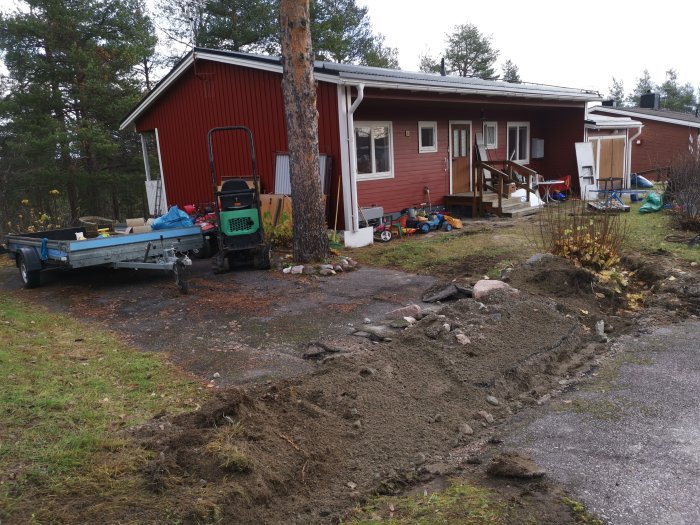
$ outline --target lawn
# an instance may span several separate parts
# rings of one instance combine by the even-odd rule
[[[500,219],[482,220],[474,222],[466,220],[464,229],[450,232],[435,232],[425,235],[418,234],[401,239],[394,239],[388,243],[376,242],[370,247],[348,251],[352,257],[365,264],[393,268],[414,273],[452,277],[463,275],[497,277],[502,269],[513,263],[522,261],[534,253],[541,251],[538,233],[541,218],[545,213],[528,219]],[[660,249],[684,260],[700,262],[700,247],[689,247],[687,243],[671,242],[669,236],[686,238],[693,235],[674,229],[672,214],[667,210],[649,214],[638,213],[641,203],[632,203],[630,213],[620,213],[619,219],[624,225],[625,232],[622,254],[635,252],[645,254],[658,253]],[[578,203],[573,202],[560,205],[565,212]],[[466,269],[465,261],[479,261]]]
[[[130,475],[145,458],[145,452],[134,448],[118,431],[147,420],[160,411],[175,412],[191,410],[202,397],[201,387],[197,382],[184,377],[159,356],[136,351],[126,346],[106,331],[4,296],[0,300],[0,403],[2,422],[0,429],[0,522],[22,513],[30,523],[28,512],[47,518],[45,508],[24,508],[29,501],[60,501],[62,495],[76,491],[99,494],[127,490],[136,482]]]
[[[352,257],[364,264],[393,268],[413,273],[451,277],[465,273],[476,275],[487,274],[491,277],[496,277],[501,269],[515,262],[522,260],[536,251],[533,239],[535,219],[528,221],[515,221],[494,219],[490,221],[480,221],[476,224],[467,222],[464,229],[445,232],[438,231],[423,235],[418,234],[400,239],[395,239],[388,243],[376,242],[370,247],[349,251]]]

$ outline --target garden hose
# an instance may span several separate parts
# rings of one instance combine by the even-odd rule
[[[664,240],[668,242],[679,243],[686,243],[690,246],[693,247],[700,244],[700,234],[693,236],[689,236],[670,234],[666,236],[665,235]]]

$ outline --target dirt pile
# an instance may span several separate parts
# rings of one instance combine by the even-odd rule
[[[327,288],[322,280],[264,280],[245,283],[214,278],[211,288],[201,276],[200,293],[185,301],[204,300],[211,306],[233,291],[252,300],[243,304],[258,307],[253,299],[264,291],[278,301],[261,301],[257,316],[237,316],[237,304],[199,310],[180,298],[168,303],[163,297],[132,303],[129,296],[99,297],[110,310],[109,321],[135,316],[128,330],[141,335],[146,350],[169,349],[177,362],[198,359],[188,369],[209,381],[215,370],[225,376],[241,369],[259,370],[263,360],[287,363],[270,350],[284,338],[285,358],[306,372],[291,379],[274,379],[240,388],[222,389],[197,412],[176,417],[161,414],[142,426],[125,432],[123,438],[150,458],[137,473],[138,489],[126,497],[118,494],[78,494],[69,502],[55,502],[73,522],[138,523],[333,523],[347,517],[348,509],[370,494],[394,494],[456,470],[479,479],[520,504],[528,498],[539,509],[554,492],[543,480],[536,485],[505,484],[482,477],[489,458],[480,451],[498,439],[499,423],[527,405],[541,403],[574,381],[606,347],[605,338],[643,329],[646,322],[668,322],[697,313],[697,271],[659,256],[625,262],[637,277],[622,294],[598,282],[594,275],[558,258],[542,256],[504,273],[503,279],[520,292],[497,291],[478,301],[467,297],[475,283],[461,278],[450,284],[409,280],[404,273],[363,270],[335,278]],[[389,309],[405,305],[407,289],[414,296],[443,289],[455,284],[454,301],[425,305],[416,322],[394,319],[374,328],[356,319],[379,318]],[[627,309],[629,293],[643,295],[648,311],[643,314]],[[171,309],[163,316],[133,315],[157,304]],[[548,521],[538,515],[542,523],[566,523],[567,510]],[[245,354],[238,346],[251,344]],[[364,330],[369,336],[349,335]]]
[[[454,448],[485,440],[497,423],[524,405],[537,402],[563,378],[581,369],[603,347],[594,341],[595,335],[559,302],[522,292],[515,297],[507,293],[493,293],[483,302],[464,298],[426,315],[389,342],[358,345],[356,350],[335,352],[316,362],[314,371],[305,378],[223,391],[198,412],[175,418],[161,417],[130,434],[156,457],[142,472],[144,483],[159,501],[192,523],[215,518],[238,523],[323,523],[337,521],[350,506],[369,493],[395,494],[411,484],[455,469],[450,453]],[[577,277],[569,277],[573,287],[578,285]]]

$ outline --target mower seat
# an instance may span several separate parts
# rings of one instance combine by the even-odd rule
[[[220,196],[220,205],[222,210],[234,210],[247,209],[253,206],[255,193],[253,189],[249,188],[245,180],[241,179],[231,179],[223,182],[221,187]]]

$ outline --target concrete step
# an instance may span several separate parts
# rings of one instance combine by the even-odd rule
[[[504,210],[518,207],[524,204],[520,199],[521,198],[516,198],[512,199],[508,198],[510,199],[503,199],[502,202],[502,210]]]
[[[519,205],[515,207],[511,207],[506,209],[502,209],[501,215],[505,217],[520,217],[524,216],[533,215],[539,212],[540,208],[536,206],[532,206],[528,203],[519,203]]]

